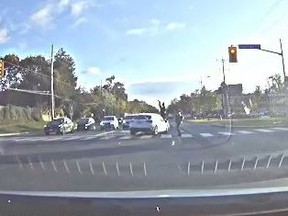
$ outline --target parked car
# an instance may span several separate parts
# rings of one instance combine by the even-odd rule
[[[159,133],[167,133],[169,129],[170,126],[169,121],[163,119],[161,115],[154,113],[143,113],[136,115],[130,123],[129,128],[130,126],[130,131],[131,135],[135,135],[138,132],[142,132],[151,134],[156,135]]]
[[[61,134],[63,135],[67,133],[73,133],[74,131],[75,126],[73,122],[68,118],[66,117],[62,117],[64,118],[58,118],[53,120],[46,125],[44,127],[44,131],[46,135],[55,134]]]
[[[104,130],[109,129],[114,129],[114,130],[119,128],[119,123],[117,118],[115,117],[117,116],[104,116],[103,120],[100,123],[101,130],[106,129]]]
[[[122,123],[123,130],[128,130],[129,128],[129,126],[131,122],[133,119],[137,114],[126,114],[123,120],[123,125]]]
[[[96,130],[96,125],[95,120],[91,117],[85,117],[83,118],[82,118],[78,121],[77,126],[77,130]]]

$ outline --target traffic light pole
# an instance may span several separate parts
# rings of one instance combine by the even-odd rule
[[[279,39],[280,47],[280,52],[272,51],[273,50],[262,49],[258,49],[265,52],[273,53],[271,54],[276,54],[281,56],[282,64],[282,68],[284,79],[284,93],[286,98],[285,115],[287,118],[288,116],[288,103],[287,86],[287,81],[286,76],[285,65],[283,49],[282,43],[281,39]]]

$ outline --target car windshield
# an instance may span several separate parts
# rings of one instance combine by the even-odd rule
[[[62,118],[58,118],[60,119],[55,119],[50,123],[55,124],[60,124],[64,122],[64,119]]]
[[[105,117],[104,116],[103,121],[113,121],[115,119],[112,117]]]
[[[84,124],[89,122],[89,118],[83,118],[81,119],[80,119],[79,123],[80,123]]]
[[[149,115],[138,115],[133,118],[136,120],[150,120],[151,118],[151,116]]]
[[[110,196],[108,192],[115,192],[122,197],[128,193],[149,197],[146,192],[153,192],[158,198],[179,190],[179,194],[201,190],[201,195],[209,195],[211,190],[228,191],[236,189],[249,189],[288,186],[288,93],[288,0],[180,0],[174,1],[160,0],[1,0],[0,20],[0,191],[34,191],[72,192],[76,196],[99,191],[104,196]],[[156,202],[152,210],[159,204],[164,213],[167,209]]]
[[[134,116],[126,116],[125,115],[124,120],[131,120],[136,117]]]

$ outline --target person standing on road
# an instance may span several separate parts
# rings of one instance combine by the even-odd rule
[[[183,116],[180,110],[179,113],[178,111],[175,117],[175,119],[178,135],[179,136],[181,136],[180,125],[183,120]]]

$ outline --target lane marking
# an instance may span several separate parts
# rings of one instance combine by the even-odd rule
[[[153,135],[143,135],[139,137],[141,138],[139,139],[146,139],[153,138]]]
[[[275,131],[267,129],[254,129],[254,131],[268,133],[275,132]]]
[[[238,133],[245,134],[253,134],[255,133],[251,131],[247,131],[243,130],[241,131],[237,131]]]
[[[203,137],[213,137],[214,135],[210,133],[201,133],[199,134]]]
[[[130,136],[123,136],[118,139],[122,140],[126,140],[131,139],[133,138]]]
[[[218,132],[218,134],[226,136],[236,135],[234,133],[230,132]]]
[[[162,138],[166,138],[164,139],[171,138],[172,138],[172,134],[163,134],[159,137]]]
[[[184,138],[192,138],[194,136],[191,134],[182,134],[181,137]]]
[[[270,129],[283,131],[288,131],[288,128],[276,127]]]

